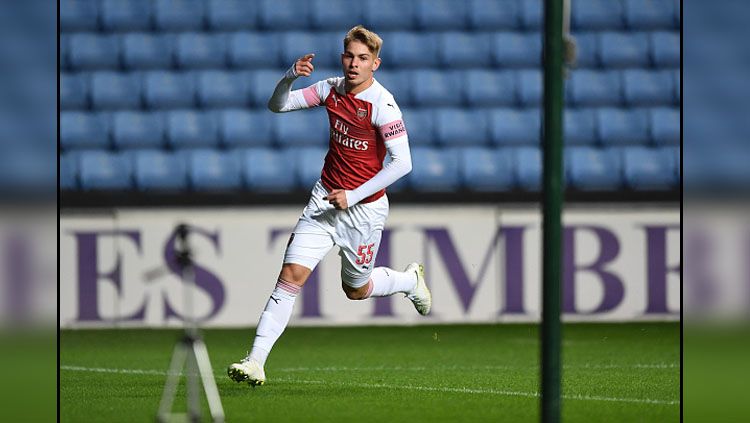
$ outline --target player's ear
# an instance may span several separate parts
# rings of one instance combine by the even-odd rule
[[[378,69],[381,63],[381,59],[382,58],[378,57],[374,60],[373,71],[374,71]]]

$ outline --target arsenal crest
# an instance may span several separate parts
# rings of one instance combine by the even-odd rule
[[[357,111],[357,118],[362,119],[364,119],[367,115],[367,109],[362,108],[358,108]]]

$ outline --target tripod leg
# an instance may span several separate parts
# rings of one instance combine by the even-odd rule
[[[202,380],[208,403],[210,412],[214,422],[223,422],[224,418],[224,414],[220,398],[214,377],[207,349],[202,340],[196,340],[193,345],[194,352]]]
[[[173,354],[172,359],[159,408],[158,417],[159,421],[166,422],[171,411],[177,386],[180,378],[180,374],[185,362],[187,350],[184,343],[178,343],[175,347]]]

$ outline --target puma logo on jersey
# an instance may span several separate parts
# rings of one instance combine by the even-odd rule
[[[396,107],[392,104],[388,103],[385,103],[389,106],[394,108]]]

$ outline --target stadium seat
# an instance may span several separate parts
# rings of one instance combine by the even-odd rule
[[[80,185],[83,190],[127,190],[132,188],[132,166],[127,156],[122,154],[98,150],[92,151],[82,151],[78,154]]]
[[[293,167],[296,174],[297,187],[305,191],[309,191],[314,185],[317,180],[320,179],[325,157],[328,151],[327,147],[303,147],[290,150],[294,156],[294,162]]]
[[[673,74],[674,85],[673,96],[673,104],[679,104],[681,100],[681,69],[676,69]]]
[[[221,68],[225,66],[226,62],[226,34],[212,34],[188,32],[177,35],[175,51],[176,62],[180,67],[187,68]]]
[[[597,71],[581,69],[573,71],[567,85],[567,98],[571,104],[578,106],[596,106],[617,105],[621,103],[621,82],[620,73],[616,71]]]
[[[238,151],[241,156],[242,173],[243,175],[245,186],[253,191],[282,193],[291,191],[295,189],[296,180],[294,170],[294,157],[293,150],[276,150],[265,148],[251,148]]]
[[[536,67],[541,64],[542,46],[542,39],[540,34],[535,32],[527,34],[516,32],[501,32],[493,34],[492,41],[492,56],[496,65],[503,67]]]
[[[140,150],[135,152],[132,156],[135,184],[138,190],[143,191],[159,190],[180,191],[186,190],[188,186],[187,169],[187,165],[184,154],[174,153],[158,150]]]
[[[623,72],[623,90],[626,103],[632,106],[639,105],[663,105],[672,103],[674,92],[674,85],[673,74],[669,71],[662,71],[654,72],[637,69],[632,70],[627,70]]]
[[[541,103],[542,95],[542,76],[540,70],[532,69],[534,70],[522,70],[517,73],[518,83],[518,98],[520,105],[525,107],[536,106]]]
[[[209,112],[200,112],[192,110],[177,110],[166,113],[167,137],[169,145],[174,148],[181,148],[214,147],[218,146],[218,127],[215,115]]]
[[[197,95],[200,105],[204,107],[244,107],[250,103],[248,74],[244,72],[230,72],[215,70],[210,70],[198,73],[197,78]]]
[[[650,138],[649,131],[649,117],[647,111],[643,109],[623,109],[601,108],[597,110],[597,121],[598,135],[603,145],[610,145],[614,146],[621,145],[648,144]]]
[[[342,40],[344,32],[355,26],[362,23],[363,5],[361,2],[354,2],[347,0],[313,0],[311,5],[310,16],[312,26],[318,30],[327,31],[337,30],[342,31]]]
[[[407,30],[415,28],[416,19],[415,16],[415,6],[414,2],[405,2],[401,0],[364,0],[364,18],[366,23],[366,27],[371,28],[376,31],[397,30]]]
[[[674,0],[624,0],[625,19],[628,26],[634,29],[657,29],[661,28],[666,29],[672,28],[676,26],[675,16]]]
[[[658,67],[679,67],[680,65],[681,54],[680,49],[680,37],[679,33],[673,32],[655,32],[651,34],[651,58],[654,64]]]
[[[461,89],[461,80],[460,75],[454,71],[441,71],[430,69],[425,70],[418,70],[412,71],[410,77],[412,86],[415,87],[412,92],[412,96],[413,104],[425,107],[450,106],[458,106],[462,102]]]
[[[303,145],[314,146],[328,146],[329,137],[329,123],[327,115],[321,107],[320,109],[313,111],[305,111],[293,113],[284,113],[271,116],[273,132],[276,140],[276,145],[283,146],[299,146]]]
[[[64,150],[72,149],[91,148],[105,149],[109,147],[109,116],[104,113],[60,112],[60,139],[61,145]]]
[[[158,109],[169,108],[192,107],[195,101],[195,83],[192,75],[187,73],[177,73],[162,71],[151,71],[144,74],[144,100],[146,105],[150,108]]]
[[[578,32],[572,34],[576,44],[576,55],[575,68],[590,68],[599,66],[599,34],[596,32]]]
[[[59,6],[59,12],[60,26],[63,31],[85,31],[96,30],[98,27],[98,20],[100,0],[61,0]]]
[[[279,69],[277,70],[257,70],[249,73],[249,94],[255,106],[267,110],[267,104],[272,94],[277,83],[284,76],[284,70]],[[301,88],[301,81],[296,83],[294,89]]]
[[[299,58],[309,53],[314,53],[313,65],[316,69],[320,67],[329,67],[340,63],[339,57],[335,55],[333,48],[336,47],[332,42],[328,42],[329,37],[319,36],[311,32],[304,32],[294,31],[281,34],[281,64],[290,67]],[[313,72],[312,79],[316,79],[317,71]]]
[[[679,109],[663,108],[656,108],[649,111],[650,120],[651,136],[655,143],[663,145],[668,144],[679,144],[681,133],[680,113]]]
[[[219,112],[219,130],[223,144],[230,147],[254,146],[265,147],[272,145],[272,125],[269,116],[270,112],[263,110],[255,111],[251,111],[244,109],[232,109]]]
[[[125,73],[106,71],[101,72],[93,72],[90,78],[91,94],[91,104],[94,109],[137,109],[141,107],[141,75],[136,73]]]
[[[258,68],[276,67],[280,65],[288,68],[294,63],[280,63],[279,57],[280,43],[278,34],[274,33],[239,32],[228,35],[228,60],[229,64],[235,67]]]
[[[173,66],[174,36],[170,34],[159,35],[144,33],[129,33],[122,36],[122,63],[124,67],[132,69],[167,69]]]
[[[410,80],[409,80],[411,73],[405,70],[399,71],[391,71],[389,65],[388,69],[380,68],[375,72],[374,77],[377,81],[393,95],[400,107],[412,105]]]
[[[466,28],[467,24],[467,2],[463,1],[443,0],[416,0],[416,19],[419,27],[426,30],[461,30]]]
[[[101,24],[104,29],[110,31],[123,31],[146,30],[151,29],[152,11],[152,0],[103,0],[101,4]]]
[[[70,34],[66,33],[59,33],[59,56],[60,66],[61,70],[69,70],[70,68],[69,58],[70,54]]]
[[[445,148],[443,149],[437,149],[426,147],[415,147],[411,149],[412,161],[412,171],[408,176],[410,186],[417,191],[424,192],[449,192],[454,191],[459,188],[460,184],[459,173],[459,158],[456,149]]]
[[[156,112],[121,111],[112,114],[112,135],[114,144],[118,149],[161,148],[164,146],[165,125],[163,114]]]
[[[675,186],[677,182],[674,157],[672,151],[639,147],[624,148],[622,152],[623,173],[626,184],[631,188],[637,190],[666,190]]]
[[[436,141],[440,144],[447,147],[455,146],[478,145],[485,145],[489,143],[487,115],[484,111],[480,110],[453,108],[445,108],[436,110],[435,115]]]
[[[77,169],[77,157],[71,154],[61,154],[59,162],[59,185],[61,190],[74,190],[78,188],[77,177],[78,170]]]
[[[110,35],[100,35],[89,33],[79,33],[71,35],[69,42],[69,64],[72,68],[79,69],[94,69],[115,68],[119,66],[119,44],[116,36]]]
[[[526,144],[539,145],[541,129],[541,118],[539,109],[535,108],[530,109],[495,109],[490,111],[489,116],[489,124],[492,143],[498,146],[519,145]]]
[[[248,29],[252,29],[257,27],[259,5],[256,1],[238,0],[208,0],[206,8],[206,21],[211,29],[219,31],[227,31]]]
[[[384,47],[381,54],[384,66],[389,70],[393,70],[398,67],[411,68],[418,67],[433,68],[437,68],[439,61],[438,51],[440,42],[438,37],[434,34],[410,32],[395,32],[391,33],[384,33],[382,37],[384,41]]]
[[[186,154],[188,158],[188,170],[191,184],[193,188],[198,191],[223,191],[236,190],[242,188],[242,175],[240,165],[240,157],[233,151],[227,152],[223,152],[213,149],[198,149],[188,151]]]
[[[644,33],[603,32],[600,36],[600,47],[599,51],[601,64],[606,68],[629,67],[648,67],[650,64],[648,36]]]
[[[587,29],[608,30],[619,29],[624,26],[623,11],[621,0],[576,0],[571,2],[571,23],[574,29]]]
[[[65,110],[70,109],[82,109],[88,107],[88,75],[86,74],[60,73],[60,97],[61,109]]]
[[[565,169],[566,179],[572,188],[584,191],[606,191],[617,190],[622,186],[621,165],[621,159],[618,149],[608,149],[604,150],[587,147],[572,147],[565,150]]]
[[[304,27],[310,24],[309,13],[309,2],[305,1],[289,0],[262,0],[260,4],[260,24],[263,29],[275,31],[307,29]]]
[[[541,28],[543,20],[542,18],[543,14],[543,5],[541,0],[519,0],[520,8],[520,12],[519,14],[522,27],[526,30],[537,30]]]
[[[490,36],[486,33],[454,32],[445,32],[440,35],[440,47],[438,50],[442,65],[447,68],[468,68],[487,67],[492,64],[492,57],[490,53]]]
[[[541,190],[542,168],[542,162],[540,150],[536,147],[519,147],[511,150],[514,163],[513,167],[515,180],[520,188],[526,191],[537,192]]]
[[[205,4],[203,0],[154,0],[154,21],[155,25],[159,30],[166,31],[200,30],[204,27],[205,8]]]
[[[515,89],[516,85],[516,77],[515,72],[509,71],[483,70],[470,70],[463,73],[463,86],[465,90],[464,95],[466,100],[470,106],[478,107],[485,106],[513,106],[517,102]]]
[[[464,186],[468,189],[474,191],[488,191],[495,192],[511,190],[514,186],[513,165],[513,159],[509,149],[491,149],[476,147],[469,147],[461,150],[461,161],[460,166],[461,178]]]
[[[432,109],[402,109],[403,120],[406,127],[410,146],[428,146],[436,144],[434,113]]]
[[[564,141],[566,145],[590,145],[596,143],[597,137],[596,129],[597,127],[595,110],[587,109],[566,109],[564,117]]]
[[[469,4],[468,16],[469,22],[471,27],[477,30],[501,30],[514,29],[520,27],[519,7],[516,0],[471,0]]]

